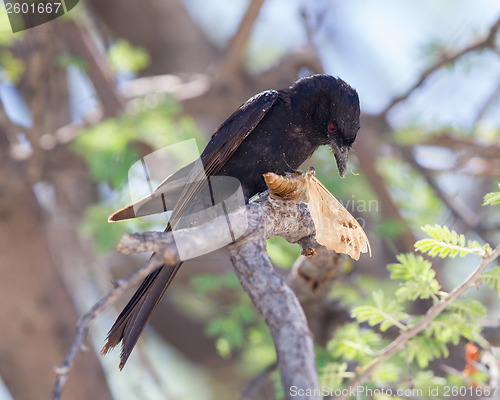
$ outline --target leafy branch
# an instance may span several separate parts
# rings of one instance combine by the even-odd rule
[[[441,295],[439,282],[435,278],[436,273],[432,268],[432,264],[421,256],[417,256],[411,253],[397,255],[397,259],[400,263],[389,264],[387,268],[391,273],[390,275],[391,279],[397,279],[402,280],[401,286],[395,293],[397,299],[401,302],[408,300],[425,299],[432,298],[435,302],[439,301],[437,295]]]
[[[352,389],[369,380],[376,382],[380,370],[390,368],[390,363],[386,361],[401,350],[406,348],[406,362],[410,363],[415,361],[419,368],[426,368],[433,358],[449,356],[448,342],[457,345],[462,337],[483,347],[488,347],[488,342],[481,336],[481,327],[477,320],[487,315],[487,309],[480,301],[473,299],[458,299],[466,290],[482,283],[494,290],[500,295],[500,266],[485,271],[487,267],[500,256],[500,245],[493,250],[489,244],[482,245],[475,240],[466,240],[465,236],[445,226],[427,225],[421,229],[429,236],[415,243],[415,249],[434,257],[449,258],[471,254],[481,257],[481,262],[465,280],[449,293],[442,291],[430,262],[419,255],[408,253],[397,256],[398,263],[388,265],[391,279],[400,280],[400,288],[394,292],[395,300],[385,298],[382,291],[376,291],[373,295],[375,305],[364,305],[354,309],[352,315],[360,322],[367,321],[371,327],[380,324],[380,332],[392,326],[399,328],[400,334],[393,342],[377,352],[374,358],[371,354],[374,348],[379,348],[381,341],[373,341],[372,346],[360,353],[346,347],[349,342],[343,341],[344,360],[350,359],[358,362],[358,374],[349,385]],[[423,316],[409,317],[404,311],[404,302],[433,298],[433,304]],[[378,338],[377,334],[370,330],[371,336],[361,330],[357,332],[350,328],[348,339],[360,341],[362,337]],[[500,203],[500,192],[487,194],[484,198],[484,205]],[[342,344],[342,337],[337,335],[329,344],[338,342]],[[338,349],[331,354],[338,357],[340,349]],[[474,380],[481,378],[475,375]],[[347,395],[338,398],[345,399]]]
[[[477,285],[483,278],[482,274],[488,266],[500,256],[500,246],[498,246],[492,251],[487,253],[473,272],[459,285],[446,296],[442,297],[439,301],[429,308],[425,315],[414,325],[408,329],[401,332],[399,336],[391,343],[379,352],[377,356],[369,363],[362,368],[362,372],[357,375],[351,382],[349,386],[355,388],[367,380],[370,376],[382,363],[402,349],[410,343],[410,348],[418,345],[422,346],[426,340],[424,335],[423,339],[414,339],[418,342],[410,342],[410,340],[415,338],[420,332],[429,327],[430,323],[435,319],[461,295],[468,289]],[[447,350],[445,350],[441,347],[436,353],[445,355]],[[344,400],[349,396],[340,396],[337,400]],[[417,356],[418,351],[414,354]],[[497,272],[496,276],[500,275]]]
[[[457,256],[463,257],[468,254],[475,254],[483,257],[492,250],[489,244],[481,245],[476,241],[470,240],[466,242],[465,236],[462,234],[458,234],[455,230],[450,230],[447,226],[442,227],[438,225],[427,225],[422,228],[424,231],[430,238],[422,239],[415,244],[415,248],[424,253],[428,253],[431,257],[438,256],[441,258],[454,258]]]

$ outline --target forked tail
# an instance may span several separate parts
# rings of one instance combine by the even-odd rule
[[[147,276],[123,310],[108,333],[106,342],[101,351],[101,354],[106,354],[122,341],[122,345],[119,368],[121,370],[124,366],[133,349],[152,314],[183,262],[172,266],[164,265]]]

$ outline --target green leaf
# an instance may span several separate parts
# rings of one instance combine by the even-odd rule
[[[401,377],[402,371],[400,366],[390,362],[384,362],[377,367],[375,371],[371,373],[371,378],[374,382],[379,384],[383,386],[390,382],[401,382]]]
[[[367,305],[356,307],[352,312],[352,316],[360,322],[368,321],[370,326],[374,326],[380,323],[380,330],[383,332],[392,326],[396,326],[402,330],[407,330],[406,326],[399,321],[408,317],[408,314],[405,313],[402,308],[395,300],[385,299],[383,290],[373,292],[373,298],[376,306]]]
[[[440,345],[450,343],[457,345],[462,334],[461,327],[466,323],[465,318],[460,315],[451,313],[444,313],[439,315],[433,320],[430,323],[424,335],[427,337],[433,336]],[[445,353],[448,353],[447,348]]]
[[[417,241],[415,244],[415,248],[422,253],[427,253],[433,257],[438,256],[441,258],[454,258],[457,256],[463,257],[468,254],[475,254],[483,257],[491,252],[491,248],[489,244],[481,245],[476,241],[469,240],[466,245],[466,240],[464,236],[445,226],[442,227],[438,225],[426,225],[421,229],[431,238],[427,238]]]
[[[195,288],[199,295],[204,296],[209,293],[215,292],[221,290],[240,288],[240,284],[234,273],[231,271],[228,272],[220,275],[204,274],[196,275],[190,280],[190,284]]]
[[[485,317],[487,313],[487,309],[485,305],[478,300],[474,299],[455,299],[453,302],[447,305],[447,309],[468,318],[471,323],[476,323],[478,318]]]
[[[338,328],[333,338],[327,343],[327,349],[334,358],[341,357],[348,360],[354,360],[363,363],[370,361],[375,355],[375,346],[381,344],[381,339],[378,334],[371,330],[361,330],[360,326],[356,323],[350,323]]]
[[[110,65],[115,71],[134,72],[138,72],[148,66],[150,62],[150,56],[142,47],[134,47],[128,42],[126,40],[120,39],[111,47],[108,53]]]
[[[341,387],[342,383],[345,378],[352,377],[353,374],[348,372],[348,364],[345,362],[330,362],[319,369],[319,375],[320,383],[322,387],[328,387],[332,388]]]
[[[411,253],[397,255],[397,259],[400,263],[389,264],[387,267],[390,272],[391,279],[399,279],[403,281],[401,286],[396,292],[397,301],[414,300],[418,298],[423,299],[433,298],[434,302],[438,300],[437,296],[440,291],[440,286],[438,282],[435,278],[435,272],[432,268],[432,264],[421,256],[417,256]]]
[[[479,306],[480,309],[476,309],[478,304],[470,303],[470,304],[458,302],[453,306],[450,307],[450,312],[444,312],[431,321],[424,333],[425,337],[432,337],[440,343],[446,346],[449,342],[458,346],[461,337],[465,338],[469,341],[478,342],[481,346],[485,344],[485,340],[481,335],[481,329],[477,322],[477,318],[485,313],[484,308]]]
[[[494,192],[486,194],[484,197],[483,206],[488,205],[495,205],[500,204],[500,191],[496,192]],[[498,185],[500,189],[500,182]]]
[[[480,275],[480,278],[485,285],[492,289],[496,291],[498,296],[500,296],[500,267],[498,266],[493,268],[492,268],[484,272]]]
[[[450,354],[445,344],[431,337],[423,336],[418,335],[409,340],[406,346],[408,353],[408,360],[411,362],[415,360],[420,368],[425,368],[428,366],[429,362],[436,358],[446,357]]]
[[[2,50],[0,53],[0,64],[3,71],[3,75],[10,81],[14,84],[18,83],[24,73],[26,68],[25,61],[19,58],[16,58],[11,51],[7,50]]]

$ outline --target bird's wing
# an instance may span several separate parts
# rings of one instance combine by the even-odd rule
[[[267,91],[251,98],[236,111],[219,127],[202,154],[201,158],[204,168],[196,168],[202,163],[196,162],[175,173],[160,184],[158,191],[164,191],[173,186],[173,183],[181,179],[193,183],[181,186],[182,192],[176,184],[175,200],[180,199],[174,209],[173,215],[182,216],[185,209],[203,186],[205,175],[210,176],[217,173],[232,155],[241,143],[259,123],[276,101],[279,94],[275,91]],[[172,266],[166,265],[151,273],[144,281],[122,312],[109,332],[102,353],[106,353],[123,340],[120,369],[124,366],[147,321],[178,270],[182,263]],[[109,218],[113,221],[135,217],[133,205],[118,211]],[[148,197],[139,202],[141,210],[149,210],[153,198]],[[172,230],[173,226],[169,223],[166,230]]]
[[[219,171],[236,150],[242,142],[255,128],[273,105],[278,97],[278,92],[274,90],[268,90],[254,96],[236,110],[215,132],[200,157],[201,161],[196,161],[183,168],[165,179],[152,194],[116,212],[109,217],[109,221],[117,221],[166,211],[174,209],[172,217],[181,216],[196,195],[202,188],[206,180],[206,176],[213,176]]]
[[[173,209],[175,205],[178,201],[183,189],[184,184],[194,166],[195,162],[192,162],[169,176],[161,182],[157,189],[154,190],[152,194],[139,200],[138,201],[115,212],[108,218],[108,222],[114,222],[154,214],[165,212]]]
[[[220,126],[212,136],[201,156],[207,175],[213,175],[220,169],[239,146],[244,139],[251,133],[274,104],[278,96],[278,92],[274,90],[268,90],[254,96],[242,105]]]
[[[206,182],[206,178],[215,175],[224,165],[234,153],[243,141],[257,126],[274,104],[278,97],[278,92],[274,90],[268,90],[254,96],[238,108],[216,131],[212,136],[201,156],[201,163],[197,163],[197,167],[192,169],[183,193],[180,198],[179,202],[175,207],[171,217],[173,221],[178,217],[183,215],[185,210],[191,203],[193,199],[202,189]]]

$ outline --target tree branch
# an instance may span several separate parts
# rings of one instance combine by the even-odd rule
[[[465,280],[437,303],[430,307],[422,319],[414,326],[407,330],[402,332],[397,338],[381,351],[373,361],[363,368],[363,372],[356,376],[351,382],[349,387],[354,389],[370,378],[369,377],[381,364],[398,351],[404,348],[405,344],[412,338],[425,329],[434,318],[444,311],[447,306],[461,295],[468,289],[477,285],[480,275],[486,268],[490,264],[500,256],[500,244],[487,256],[483,258],[479,265]],[[344,400],[349,396],[340,396],[335,400]]]
[[[74,360],[85,338],[90,322],[118,300],[126,290],[139,283],[152,271],[165,263],[171,265],[179,262],[180,258],[176,243],[183,243],[183,247],[196,249],[196,253],[213,251],[213,238],[220,236],[221,227],[227,228],[228,217],[234,232],[247,227],[246,233],[229,247],[236,273],[242,285],[267,323],[273,337],[281,370],[282,380],[287,392],[286,398],[291,398],[290,387],[313,389],[319,388],[312,337],[304,313],[296,296],[275,271],[266,252],[266,240],[273,235],[279,235],[293,243],[297,242],[305,247],[310,244],[300,240],[315,234],[315,228],[306,205],[270,199],[266,196],[257,199],[246,207],[228,215],[221,216],[206,224],[194,228],[182,229],[172,232],[151,232],[124,235],[118,247],[120,251],[127,254],[153,251],[157,254],[137,271],[118,281],[116,287],[106,296],[93,306],[91,310],[81,317],[77,324],[77,331],[71,347],[62,365],[56,369],[57,379],[52,400],[59,399]],[[187,259],[193,255],[182,253]],[[294,395],[294,399],[307,398]]]
[[[276,361],[263,370],[258,375],[254,377],[244,390],[241,393],[239,400],[251,400],[255,398],[269,375],[271,373],[277,368],[278,364]]]
[[[300,257],[294,264],[292,270],[286,279],[286,283],[293,290],[299,301],[307,318],[309,326],[314,337],[315,342],[322,345],[329,339],[332,330],[332,326],[337,326],[349,321],[349,312],[346,310],[336,310],[334,322],[330,319],[331,307],[331,300],[327,298],[332,285],[341,272],[341,269],[347,259],[346,255],[337,253],[317,244],[313,238],[311,243],[307,246],[315,249],[315,255],[312,257]]]
[[[315,362],[314,350],[312,337],[303,311],[297,298],[293,292],[276,272],[266,252],[266,239],[278,233],[293,243],[304,237],[304,230],[299,228],[298,224],[306,223],[311,228],[307,208],[295,206],[286,202],[271,200],[264,204],[264,208],[268,208],[271,212],[266,215],[265,230],[254,230],[251,234],[229,246],[230,256],[235,268],[235,272],[243,287],[265,320],[273,338],[281,371],[282,382],[285,389],[285,398],[292,398],[290,391],[293,386],[301,389],[319,389],[319,383]],[[320,397],[300,396],[294,396],[293,398],[312,399]],[[296,214],[291,220],[286,221],[286,214]]]
[[[91,321],[95,319],[111,306],[129,289],[135,285],[139,284],[151,272],[158,268],[168,260],[171,260],[168,253],[161,252],[155,256],[151,258],[148,262],[135,272],[120,280],[116,281],[116,286],[104,297],[98,302],[86,313],[79,318],[76,325],[76,332],[71,346],[62,364],[54,369],[57,376],[56,382],[52,396],[52,400],[59,400],[76,356],[83,345]]]
[[[252,0],[249,5],[236,33],[230,41],[223,57],[219,64],[216,75],[227,81],[228,77],[234,77],[240,70],[241,72],[244,63],[247,46],[249,39],[251,30],[259,14],[265,0]]]
[[[68,50],[72,54],[85,60],[88,68],[87,71],[101,104],[104,114],[107,116],[115,117],[121,114],[125,108],[126,100],[118,89],[115,83],[113,73],[109,66],[92,39],[88,31],[79,27],[77,23],[72,20],[67,20],[59,25],[64,28],[63,35],[65,39]]]
[[[479,218],[467,205],[458,198],[450,195],[440,187],[434,178],[427,169],[423,168],[417,161],[411,149],[404,147],[399,148],[405,160],[425,179],[427,183],[457,219],[463,222],[467,228],[477,233],[485,242],[492,243],[493,241],[481,226]]]
[[[453,54],[443,54],[441,58],[433,65],[424,70],[420,77],[414,85],[403,94],[394,99],[381,114],[384,115],[397,104],[407,99],[412,94],[414,90],[421,86],[432,73],[444,66],[454,62],[466,54],[486,48],[494,50],[496,49],[495,42],[496,35],[500,29],[500,17],[491,27],[486,37],[482,40],[477,41],[459,51],[458,51]]]

